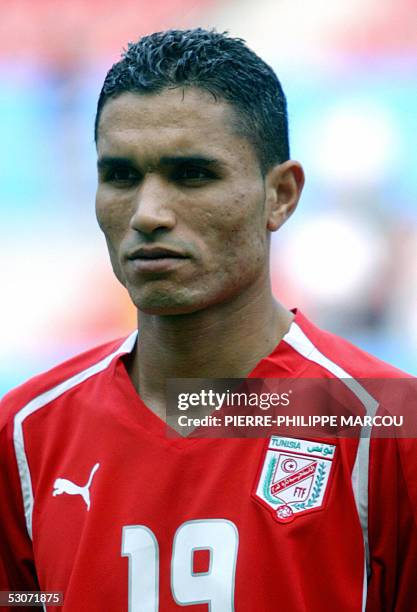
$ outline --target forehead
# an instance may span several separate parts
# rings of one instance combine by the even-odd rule
[[[228,102],[216,98],[207,91],[190,87],[178,87],[151,94],[141,94],[127,92],[107,101],[102,110],[98,128],[97,146],[100,154],[138,154],[139,151],[148,156],[165,155],[173,152],[194,153],[206,152],[223,156],[238,155],[256,161],[252,146],[247,139],[237,133],[238,120],[234,109]]]

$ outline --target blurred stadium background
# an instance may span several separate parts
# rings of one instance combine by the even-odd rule
[[[149,32],[170,27],[215,27],[241,37],[274,67],[288,96],[293,157],[303,162],[308,180],[299,209],[289,223],[273,239],[274,291],[288,307],[296,305],[321,326],[342,335],[367,350],[409,372],[417,375],[417,148],[414,141],[417,131],[417,7],[414,0],[256,0],[54,0],[0,0],[1,241],[1,299],[0,392],[90,346],[127,333],[135,327],[135,314],[123,289],[113,280],[105,245],[94,220],[95,164],[93,125],[96,101],[105,73],[127,42]]]

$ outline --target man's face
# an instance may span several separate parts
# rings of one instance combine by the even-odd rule
[[[234,111],[227,102],[216,100],[207,92],[194,88],[175,88],[155,94],[141,95],[127,92],[105,103],[100,120],[97,141],[99,178],[96,202],[96,211],[99,224],[105,235],[114,272],[128,291],[138,310],[152,314],[185,314],[227,301],[264,283],[268,275],[268,239],[264,182],[256,155],[251,144],[233,130]]]

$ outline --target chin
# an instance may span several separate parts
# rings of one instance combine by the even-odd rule
[[[186,307],[177,305],[179,306],[174,306],[160,307],[156,306],[152,307],[146,307],[137,306],[139,312],[148,315],[157,316],[161,317],[164,316],[168,317],[189,315],[197,312],[203,309],[196,307]]]
[[[170,316],[190,314],[206,308],[207,304],[203,303],[194,296],[186,295],[184,291],[175,292],[159,291],[142,291],[140,292],[130,292],[130,296],[134,304],[139,311],[148,315],[165,316]]]

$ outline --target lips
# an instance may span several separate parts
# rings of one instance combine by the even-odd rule
[[[134,273],[139,273],[143,274],[150,273],[166,273],[183,264],[189,257],[185,254],[176,250],[156,245],[150,246],[143,246],[129,253],[128,258],[128,265]]]
[[[127,258],[131,260],[142,259],[147,260],[169,258],[186,258],[186,255],[178,251],[163,247],[153,246],[149,246],[145,247],[141,247],[133,252]]]

